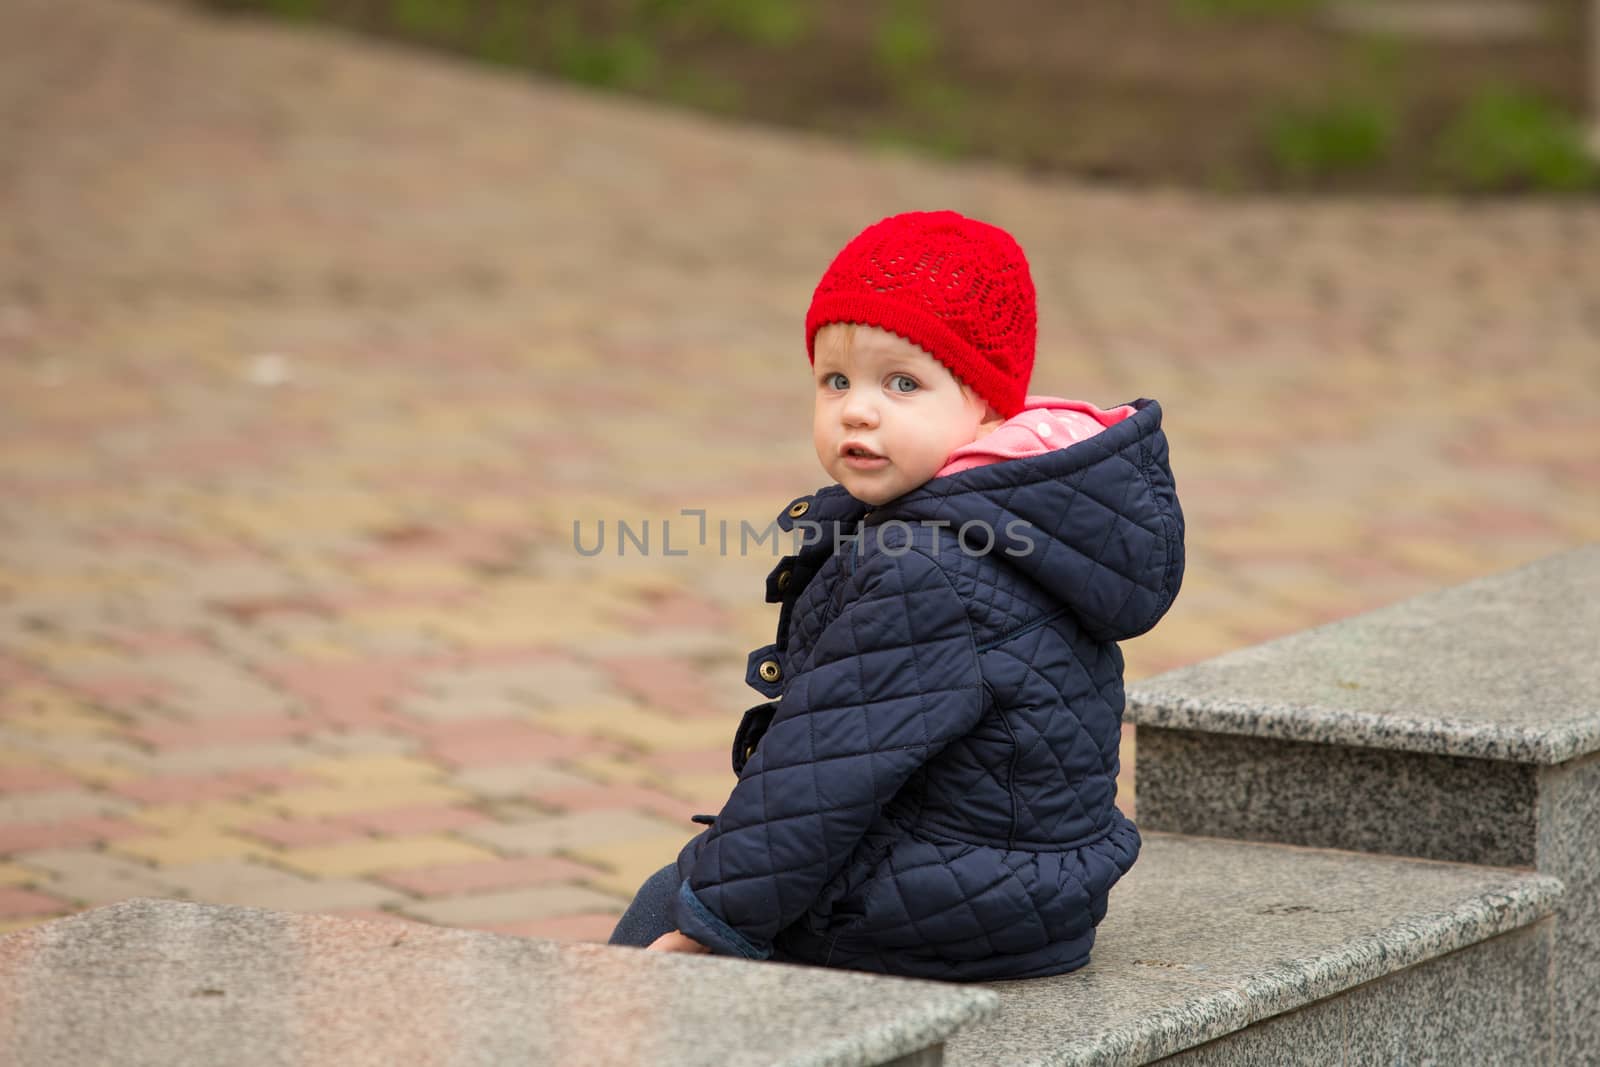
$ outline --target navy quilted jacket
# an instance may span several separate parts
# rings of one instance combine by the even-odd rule
[[[767,600],[782,603],[776,642],[751,654],[749,682],[771,700],[748,711],[735,740],[734,767],[740,779],[711,826],[682,849],[676,919],[682,932],[720,953],[950,980],[1036,977],[1085,965],[1112,886],[1134,863],[1141,839],[1114,804],[1124,694],[1118,641],[1145,632],[1166,612],[1179,588],[1184,563],[1183,526],[1156,402],[1140,399],[1127,419],[1072,447],[943,476],[871,511],[836,484],[797,501],[778,518],[785,531],[800,525],[812,543],[782,560],[767,581]]]

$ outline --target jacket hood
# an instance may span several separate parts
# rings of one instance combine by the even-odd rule
[[[1180,587],[1184,564],[1184,522],[1171,471],[1158,402],[1142,398],[1127,405],[1133,413],[1088,439],[1042,454],[1001,461],[936,478],[868,513],[868,524],[891,521],[947,523],[961,534],[964,552],[988,552],[1000,562],[1025,574],[1076,616],[1086,631],[1102,640],[1122,640],[1147,631],[1166,613]]]

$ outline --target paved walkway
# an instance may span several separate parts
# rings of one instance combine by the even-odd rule
[[[717,552],[717,520],[764,525],[785,501],[821,483],[811,450],[800,317],[828,255],[863,224],[903,208],[951,206],[1010,226],[1032,255],[1042,296],[1042,350],[1034,388],[1114,404],[1143,394],[1163,400],[1190,531],[1190,576],[1170,619],[1125,650],[1133,678],[1600,539],[1600,206],[1584,204],[1214,200],[1178,192],[1118,193],[892,158],[810,137],[719,124],[328,34],[209,18],[136,0],[12,0],[0,6],[0,835],[0,930],[137,893],[408,918],[560,937],[602,936],[633,890],[727,795],[730,731],[754,696],[741,683],[745,651],[770,639],[775,613],[758,595],[770,552]],[[659,524],[685,508],[705,508],[712,534],[701,548],[680,516],[667,557]],[[651,553],[614,554],[616,520],[652,525]],[[614,538],[592,559],[573,550],[573,521],[591,538],[603,518]]]

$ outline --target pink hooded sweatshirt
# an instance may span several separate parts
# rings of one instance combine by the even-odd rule
[[[1002,461],[1028,457],[1067,447],[1093,436],[1135,413],[1127,404],[1106,411],[1086,402],[1039,395],[1030,395],[1025,398],[1023,410],[986,435],[953,451],[945,464],[934,476],[939,477]]]

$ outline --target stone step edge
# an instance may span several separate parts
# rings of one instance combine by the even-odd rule
[[[1197,698],[1161,686],[1158,679],[1128,688],[1125,721],[1134,725],[1280,740],[1553,766],[1600,749],[1600,732],[1588,727],[1573,726],[1530,729],[1443,718],[1411,719],[1316,706]]]
[[[1263,842],[1146,831],[1145,841],[1166,839],[1319,854],[1337,853],[1381,862],[1471,868],[1510,877],[1507,890],[1472,896],[1445,910],[1411,916],[1318,955],[1282,961],[1227,989],[1200,989],[1169,1006],[1143,1016],[1138,1023],[1076,1042],[1055,1052],[1047,1062],[1060,1067],[1136,1067],[1227,1036],[1274,1017],[1347,993],[1355,988],[1462,949],[1471,948],[1554,915],[1566,889],[1559,879],[1522,868],[1504,868]]]
[[[1072,1016],[1074,998],[1104,995],[1126,980],[1126,958],[1098,957],[1101,975],[1076,974],[993,985],[1003,997],[999,1015],[971,1032],[958,1033],[947,1061],[954,1065],[991,1063],[997,1047],[1009,1063],[1057,1067],[1137,1067],[1236,1033],[1277,1016],[1311,1006],[1459,950],[1469,950],[1553,916],[1566,891],[1562,881],[1523,867],[1499,867],[1180,833],[1145,832],[1146,862],[1196,847],[1225,854],[1212,874],[1238,864],[1281,869],[1299,854],[1388,870],[1373,877],[1392,882],[1395,871],[1451,869],[1464,875],[1480,875],[1490,889],[1466,889],[1446,901],[1426,902],[1438,889],[1422,889],[1415,897],[1425,902],[1358,935],[1220,979],[1174,973],[1177,980],[1166,985],[1159,1004],[1081,1027],[1067,1026],[1071,1033],[1051,1033],[1046,1018]],[[1114,890],[1112,917],[1138,911],[1129,897],[1116,898],[1118,891],[1138,893],[1138,865]],[[1171,874],[1158,865],[1146,877],[1165,878]],[[1248,853],[1270,854],[1273,859],[1252,862]],[[1331,885],[1330,905],[1339,905],[1338,889]],[[1215,886],[1198,885],[1197,900]],[[1104,940],[1095,950],[1104,953],[1111,943]]]

